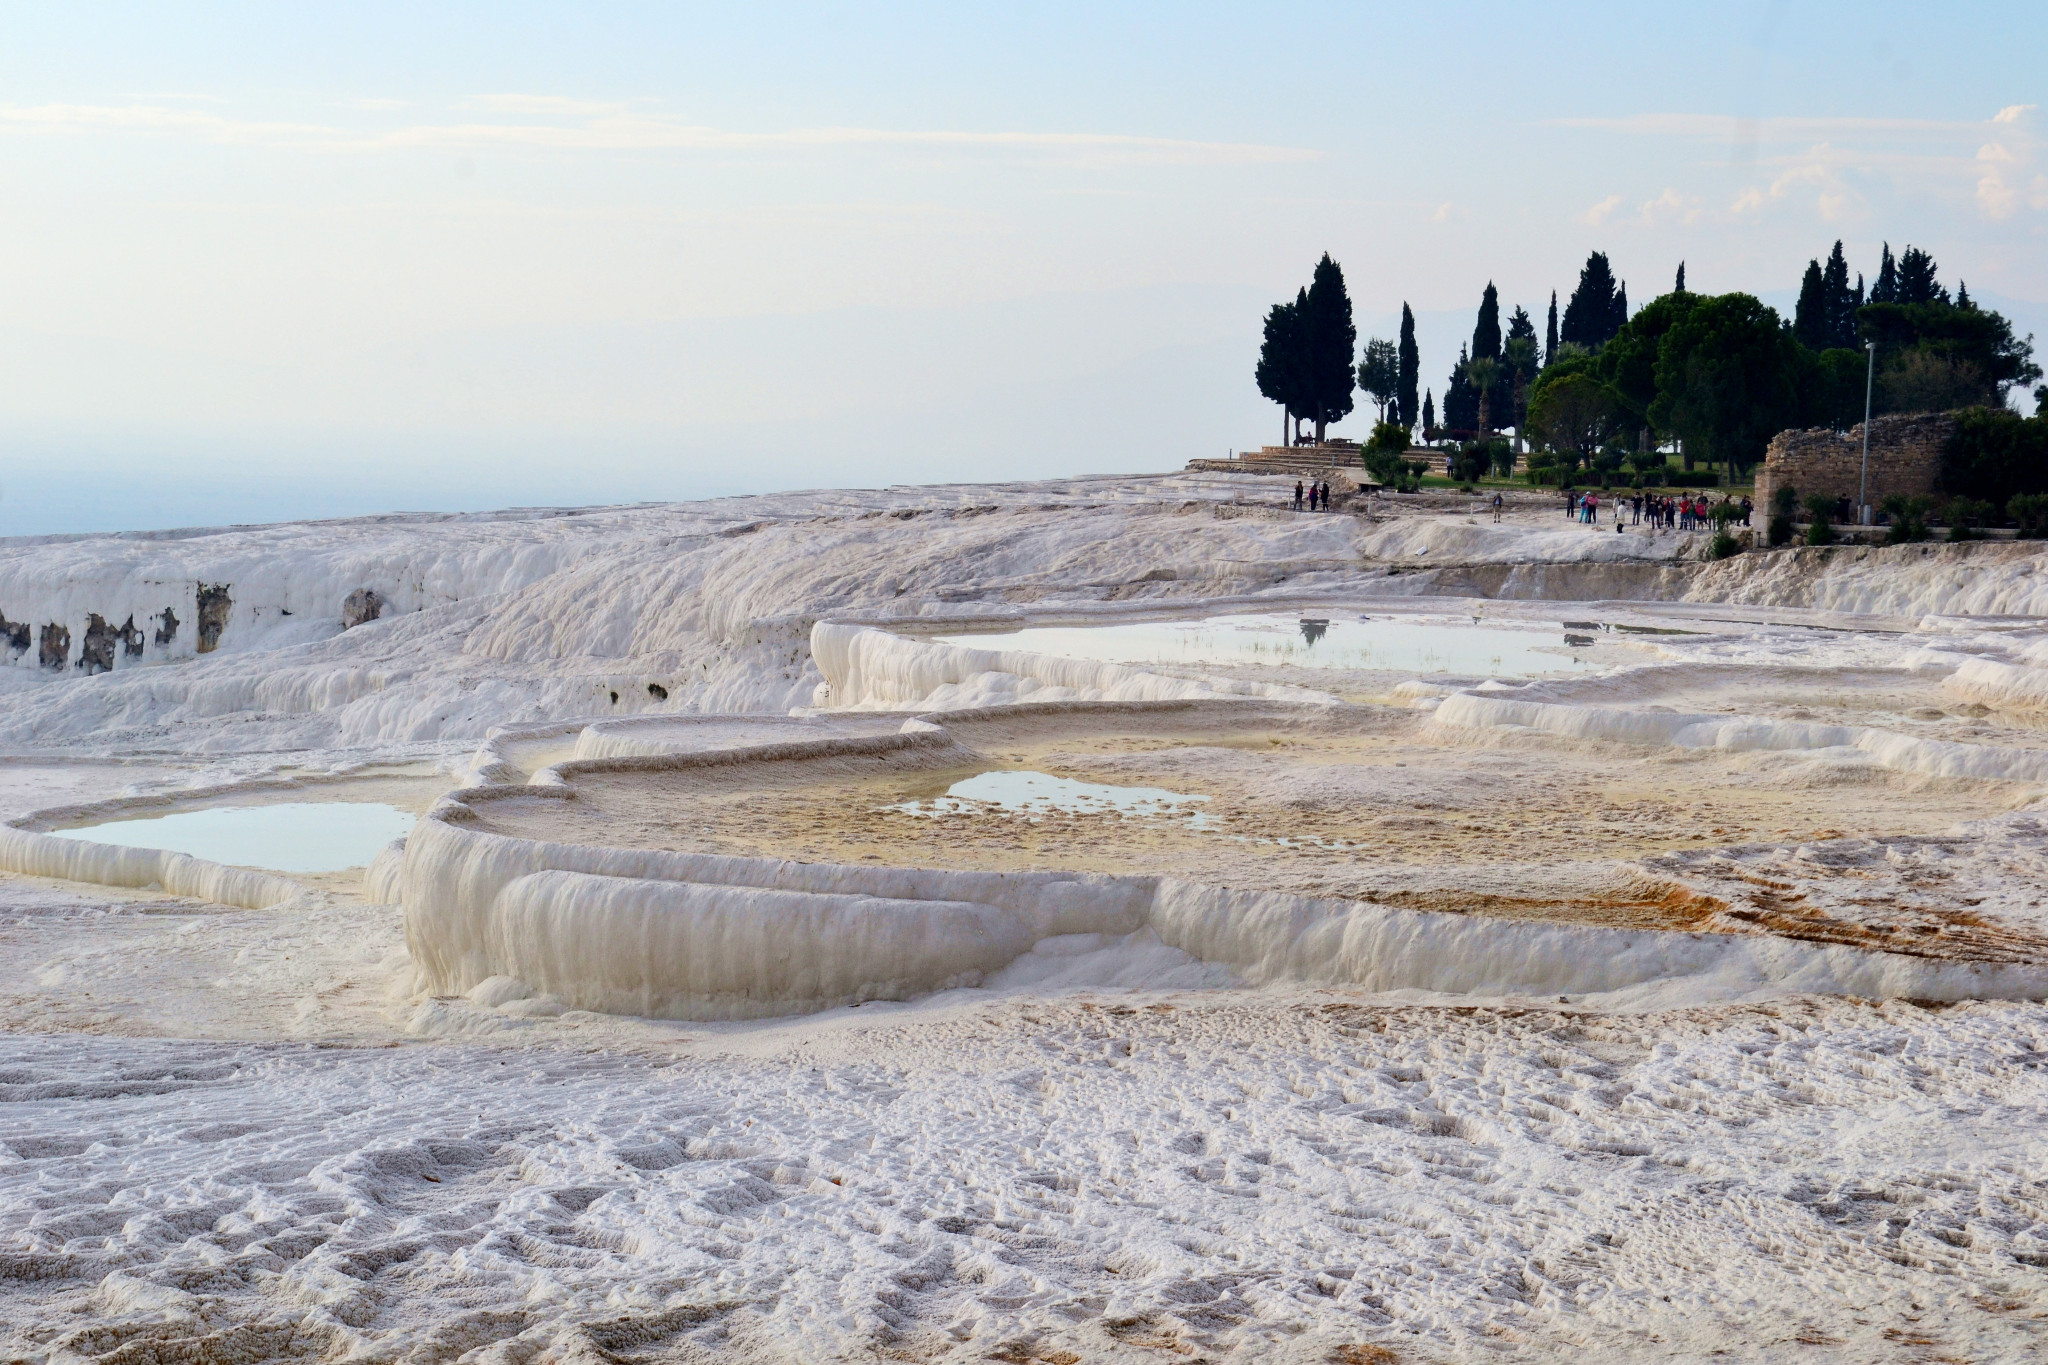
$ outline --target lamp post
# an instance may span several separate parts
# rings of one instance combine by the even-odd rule
[[[1866,410],[1863,426],[1861,475],[1859,485],[1859,495],[1860,523],[1867,526],[1872,523],[1867,497],[1868,458],[1872,399],[1874,384],[1874,341],[1867,341]]]

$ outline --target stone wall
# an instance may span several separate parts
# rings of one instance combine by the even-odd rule
[[[1790,430],[1779,433],[1769,444],[1764,464],[1756,470],[1755,503],[1768,514],[1777,487],[1790,485],[1801,500],[1814,493],[1857,500],[1862,463],[1862,424],[1843,434],[1824,429]],[[1933,493],[1938,486],[1943,446],[1956,429],[1955,417],[1945,412],[1882,416],[1871,421],[1867,500],[1875,508],[1890,494],[1923,495]]]

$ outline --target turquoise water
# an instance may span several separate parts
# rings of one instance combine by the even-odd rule
[[[991,770],[954,782],[942,795],[922,801],[905,802],[888,808],[918,815],[993,813],[1022,815],[1031,819],[1055,811],[1079,814],[1112,814],[1141,817],[1184,817],[1196,828],[1207,823],[1198,808],[1210,798],[1151,787],[1110,785],[1073,780],[1031,770]]]
[[[191,810],[50,832],[57,836],[123,846],[169,850],[216,862],[288,873],[320,873],[366,866],[383,846],[409,833],[416,817],[389,804],[365,802],[293,802]]]
[[[1134,664],[1258,664],[1488,677],[1528,677],[1610,668],[1624,662],[1619,646],[1558,625],[1507,625],[1389,617],[1304,617],[1291,614],[1238,614],[1187,621],[1122,622],[1081,627],[1032,627],[1003,633],[946,635],[942,642],[978,648],[1023,650],[1107,662]]]

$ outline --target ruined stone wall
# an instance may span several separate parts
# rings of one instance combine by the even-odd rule
[[[1777,487],[1790,485],[1801,499],[1816,494],[1857,499],[1862,463],[1862,424],[1845,434],[1824,429],[1786,430],[1773,438],[1754,481],[1757,506],[1769,510]],[[1890,494],[1925,495],[1937,491],[1943,447],[1956,428],[1955,418],[1946,412],[1881,416],[1871,422],[1867,501],[1875,508]]]

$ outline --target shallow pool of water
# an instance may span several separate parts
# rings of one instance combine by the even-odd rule
[[[216,862],[288,873],[321,873],[366,866],[383,846],[409,833],[416,817],[389,804],[368,802],[289,802],[190,810],[50,832],[54,835],[122,846],[169,850]]]
[[[937,637],[943,642],[977,648],[1010,649],[1128,664],[1259,664],[1489,677],[1528,677],[1611,668],[1626,662],[1625,646],[1559,625],[1512,625],[1387,617],[1302,617],[1289,614],[1241,614],[1186,621],[1120,622],[1096,626],[1027,628],[999,634],[962,634]]]
[[[1053,812],[1090,815],[1103,814],[1138,817],[1180,817],[1196,828],[1207,822],[1198,808],[1210,798],[1151,787],[1110,785],[1073,780],[1031,770],[991,770],[954,782],[943,794],[926,800],[901,803],[887,808],[919,815],[994,813],[1022,815],[1034,819]]]

